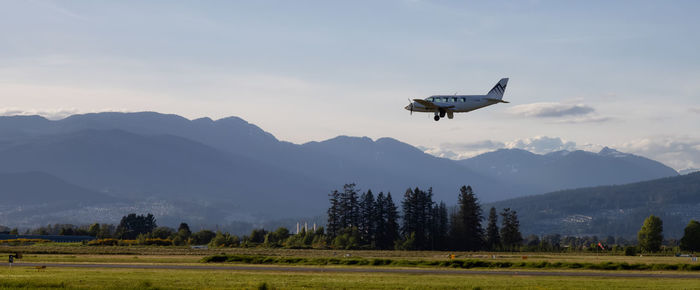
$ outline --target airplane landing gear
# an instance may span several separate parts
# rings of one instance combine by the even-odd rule
[[[440,120],[440,116],[436,114],[434,117],[435,122],[436,121],[439,121]]]

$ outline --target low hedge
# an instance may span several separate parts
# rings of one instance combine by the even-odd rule
[[[231,255],[221,254],[205,257],[201,261],[205,263],[233,263],[256,264],[271,264],[288,265],[292,264],[305,265],[345,265],[368,266],[397,266],[459,268],[463,269],[480,268],[506,268],[529,269],[577,269],[600,270],[646,270],[657,271],[661,270],[674,271],[700,271],[700,264],[657,264],[604,262],[600,263],[556,262],[540,261],[528,262],[492,261],[474,259],[458,260],[408,260],[353,258],[313,258],[291,257],[277,257],[250,255]]]
[[[151,239],[146,239],[142,241],[136,240],[125,240],[113,239],[109,238],[107,239],[100,239],[89,241],[86,245],[93,246],[121,246],[144,245],[169,246],[173,245],[173,241],[169,239],[161,239],[157,238]]]
[[[42,239],[34,239],[18,238],[16,239],[0,240],[0,245],[26,245],[38,243],[47,243],[51,242],[50,240]]]

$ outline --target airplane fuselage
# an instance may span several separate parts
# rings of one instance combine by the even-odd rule
[[[488,100],[486,95],[435,95],[424,99],[434,104],[439,108],[427,108],[421,104],[416,102],[413,103],[413,111],[418,112],[435,112],[440,113],[440,108],[447,108],[454,112],[467,112],[498,103],[500,101]],[[410,111],[409,105],[405,108]]]
[[[471,111],[498,103],[509,103],[502,99],[508,82],[508,78],[503,78],[485,95],[434,95],[424,99],[417,99],[409,100],[410,104],[404,108],[412,112],[433,112],[435,115],[433,120],[437,121],[441,118],[446,116],[452,120],[454,113],[470,112]]]

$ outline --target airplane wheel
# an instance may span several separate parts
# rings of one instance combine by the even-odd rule
[[[436,115],[435,114],[434,119],[435,121],[439,121],[440,120],[440,116]]]

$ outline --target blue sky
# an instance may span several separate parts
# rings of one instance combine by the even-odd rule
[[[677,169],[700,168],[700,77],[698,1],[207,1],[3,1],[0,11],[0,114],[40,114],[56,119],[68,114],[102,111],[154,111],[179,114],[189,118],[239,116],[285,140],[300,143],[343,135],[396,138],[440,156],[462,158],[501,147],[523,148],[542,153],[560,149],[599,150],[603,145],[654,158]],[[505,97],[511,104],[493,106],[470,113],[457,115],[454,120],[431,121],[431,114],[409,114],[404,109],[407,99],[453,93],[475,94],[487,92],[502,76],[511,78]]]

